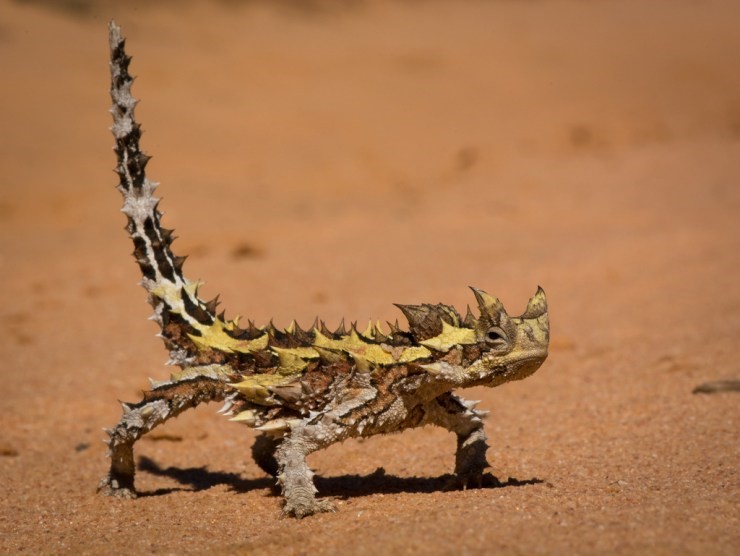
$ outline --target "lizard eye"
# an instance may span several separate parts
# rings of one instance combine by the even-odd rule
[[[492,327],[487,331],[486,336],[486,343],[492,347],[497,348],[506,347],[508,344],[508,339],[503,330],[497,327]]]

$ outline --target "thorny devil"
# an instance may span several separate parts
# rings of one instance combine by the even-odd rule
[[[187,280],[182,273],[184,257],[175,256],[171,249],[173,231],[161,227],[155,185],[144,173],[149,157],[139,149],[140,126],[134,119],[135,100],[129,92],[133,81],[119,28],[112,21],[109,28],[112,108],[118,174],[128,232],[134,243],[134,252],[163,340],[170,352],[170,363],[181,368],[169,380],[153,383],[139,403],[124,403],[121,421],[108,431],[111,467],[98,489],[114,497],[135,497],[133,444],[142,436],[169,419],[204,402],[224,401],[221,413],[260,432],[252,448],[254,460],[266,472],[276,477],[285,499],[283,514],[299,517],[334,510],[330,502],[317,497],[306,455],[346,439],[373,436],[430,424],[441,426],[458,436],[454,482],[460,486],[480,486],[487,463],[485,455],[487,447],[481,412],[474,405],[452,393],[454,389],[483,385],[493,387],[532,375],[547,357],[549,326],[545,293],[539,288],[520,317],[510,317],[499,300],[472,287],[480,313],[477,317],[468,309],[465,319],[452,306],[441,304],[398,305],[410,324],[407,331],[394,324],[387,333],[374,325],[361,332],[353,325],[347,331],[343,324],[332,333],[319,320],[307,331],[294,324],[281,332],[271,324],[260,328],[249,322],[246,328],[216,312],[217,301],[204,302],[197,296],[198,283]]]

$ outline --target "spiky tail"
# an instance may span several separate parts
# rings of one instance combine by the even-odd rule
[[[128,220],[126,228],[134,244],[134,255],[143,275],[142,284],[149,294],[149,300],[155,311],[153,319],[160,325],[165,343],[171,351],[171,362],[183,366],[190,363],[198,351],[191,338],[212,327],[216,320],[215,309],[216,302],[205,303],[197,297],[197,283],[188,281],[181,272],[185,257],[177,257],[172,253],[173,231],[160,227],[161,213],[158,209],[159,199],[153,195],[158,184],[146,178],[145,169],[150,157],[140,150],[141,129],[134,116],[134,110],[138,101],[131,95],[132,76],[127,72],[131,57],[125,53],[125,42],[117,25],[112,21],[109,26],[112,112],[114,122],[111,129],[116,141],[115,150],[117,157],[116,171],[120,178],[118,189],[124,197],[123,210]]]

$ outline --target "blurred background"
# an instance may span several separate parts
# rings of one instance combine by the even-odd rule
[[[0,549],[15,553],[25,547],[102,551],[125,547],[179,549],[184,530],[212,548],[218,535],[202,523],[203,511],[224,511],[195,494],[200,511],[175,496],[153,496],[137,506],[111,506],[89,496],[105,466],[98,430],[119,418],[115,399],[135,399],[149,375],[162,378],[166,356],[150,322],[119,206],[110,132],[107,24],[115,18],[127,39],[145,151],[153,156],[148,176],[162,183],[164,225],[178,231],[175,252],[189,255],[185,275],[206,280],[204,299],[220,293],[227,313],[285,326],[294,318],[305,327],[318,315],[327,320],[393,320],[400,315],[391,303],[446,302],[465,310],[472,284],[500,297],[513,314],[521,311],[539,283],[548,293],[553,331],[550,361],[526,382],[470,393],[496,412],[489,425],[495,473],[545,483],[458,496],[407,485],[399,495],[381,476],[343,502],[376,520],[353,534],[354,552],[409,546],[468,551],[571,552],[574,546],[600,552],[727,553],[740,542],[732,486],[737,464],[737,403],[731,393],[703,397],[690,394],[700,382],[738,377],[740,234],[740,3],[734,0],[526,0],[356,0],[88,1],[0,0],[0,354],[7,395],[0,397],[0,470],[6,479]],[[370,475],[381,462],[391,476],[441,476],[451,470],[453,447],[447,434],[428,430],[338,447],[312,460],[321,476]],[[208,408],[165,426],[181,442],[143,443],[142,453],[164,465],[231,470],[258,482],[263,475],[249,462],[226,454],[236,433]],[[269,551],[278,529],[287,549],[348,551],[343,536],[272,523],[278,504],[261,487],[236,496],[220,495],[217,503],[250,516],[242,541]],[[163,536],[151,515],[181,507],[181,524]],[[175,478],[142,473],[144,491],[172,488]],[[147,515],[141,536],[114,530],[118,519],[137,519]],[[346,530],[350,513],[318,518]],[[490,528],[489,505],[495,496],[497,528]],[[338,496],[352,481],[328,489]]]

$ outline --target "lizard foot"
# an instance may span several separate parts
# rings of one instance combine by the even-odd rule
[[[100,482],[97,489],[97,492],[109,496],[122,499],[134,499],[138,496],[133,487],[125,487],[120,485],[118,481],[107,475]]]
[[[460,490],[466,490],[469,488],[488,488],[500,486],[501,482],[492,474],[479,471],[460,474],[455,474],[447,483],[444,488],[445,491]]]
[[[282,514],[285,517],[293,516],[299,519],[319,513],[331,512],[335,512],[336,510],[335,506],[328,500],[322,500],[312,499],[307,501],[302,500],[297,502],[286,501]]]

